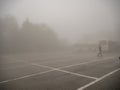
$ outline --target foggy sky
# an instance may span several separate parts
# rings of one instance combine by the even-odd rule
[[[11,2],[8,0],[0,0],[2,1],[1,5],[2,11],[1,15],[5,15],[9,14],[15,16],[19,22],[20,25],[26,18],[29,18],[31,22],[40,23],[46,23],[53,28],[54,31],[58,34],[60,38],[67,39],[73,43],[78,41],[81,42],[95,42],[102,39],[114,39],[116,32],[115,32],[117,27],[116,26],[116,14],[114,8],[110,5],[109,0],[11,0]]]

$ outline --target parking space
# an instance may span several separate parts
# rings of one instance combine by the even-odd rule
[[[97,90],[95,89],[100,90],[120,90],[120,71],[118,71],[116,72],[111,75],[107,77],[102,80],[101,80],[90,86],[84,89],[85,90]],[[99,88],[98,89],[98,87],[99,87]]]
[[[71,71],[72,72],[81,74],[90,76],[99,78],[100,77],[101,77],[106,74],[120,67],[120,62],[115,58],[113,59],[107,59],[109,60],[105,59],[107,60],[97,61],[92,63],[81,65],[74,66],[66,68],[64,68],[64,70]]]
[[[70,65],[74,65],[86,62],[90,62],[95,60],[96,62],[96,58],[95,57],[93,58],[94,57],[87,58],[83,57],[85,58],[75,57],[68,57],[66,58],[59,59],[53,60],[51,60],[44,62],[37,61],[37,64],[40,64],[52,67],[59,68],[65,67]],[[34,63],[36,63],[35,60]]]
[[[111,79],[103,79],[103,77],[112,72],[120,68],[120,63],[116,56],[115,58],[111,57],[104,57],[100,58],[96,57],[81,57],[80,59],[80,56],[72,55],[74,56],[60,57],[62,58],[57,57],[53,57],[53,56],[50,58],[49,59],[44,57],[40,59],[40,57],[38,57],[34,60],[32,59],[36,56],[30,56],[33,58],[28,57],[24,56],[25,58],[22,57],[22,61],[18,56],[17,59],[13,57],[8,57],[2,61],[0,68],[1,75],[0,76],[0,90],[78,90],[83,90],[83,89],[88,90],[96,90],[100,84],[103,89],[101,90],[106,90],[104,89],[109,87],[107,86],[103,87],[102,84],[103,82],[107,82],[105,84],[109,81],[112,83]],[[117,79],[119,74],[118,74],[111,76],[114,82]],[[117,78],[115,78],[116,76],[117,75]],[[100,90],[102,89],[97,89]]]
[[[6,65],[8,66],[2,66],[4,67],[0,68],[0,74],[1,72],[0,77],[0,82],[1,82],[14,79],[17,78],[27,75],[32,75],[30,74],[38,73],[50,70],[51,69],[40,67],[35,66],[20,62],[16,63],[11,63]]]
[[[0,89],[3,90],[19,90],[17,89],[22,90],[75,90],[80,87],[91,82],[92,80],[93,82],[93,79],[89,79],[84,77],[77,76],[67,73],[56,71],[51,71],[51,72],[35,76],[22,79],[19,80],[6,83],[0,84]]]

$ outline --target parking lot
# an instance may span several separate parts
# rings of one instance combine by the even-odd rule
[[[117,55],[105,55],[102,57],[96,57],[94,53],[70,53],[66,52],[68,53],[50,53],[46,54],[40,53],[30,54],[4,55],[1,62],[0,69],[1,74],[0,79],[0,90],[119,90],[119,87],[117,87],[120,82],[118,79],[120,79],[120,62]]]

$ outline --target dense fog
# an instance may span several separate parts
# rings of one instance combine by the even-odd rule
[[[1,0],[0,3],[0,52],[5,53],[27,52],[37,52],[53,50],[60,50],[66,48],[73,48],[75,49],[82,48],[91,47],[93,51],[96,48],[100,41],[107,42],[109,42],[110,47],[111,47],[116,50],[118,50],[120,43],[119,37],[120,31],[120,10],[119,12],[120,6],[120,1],[118,0],[9,0]]]

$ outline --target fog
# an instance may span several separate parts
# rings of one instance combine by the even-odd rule
[[[118,90],[120,83],[120,49],[120,0],[0,0],[0,90],[89,90]]]
[[[73,44],[78,43],[97,43],[101,40],[107,40],[118,41],[119,39],[119,28],[120,30],[119,23],[119,4],[120,4],[119,0],[10,0],[12,1],[6,0],[1,0],[0,3],[0,11],[1,17],[9,16],[13,16],[15,17],[18,24],[18,27],[22,27],[23,22],[27,19],[32,23],[35,24],[45,24],[49,26],[54,32],[61,42],[65,42]]]

